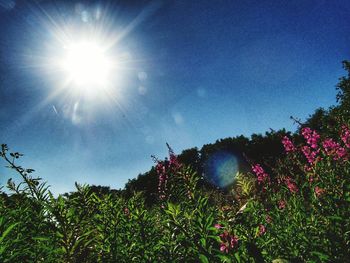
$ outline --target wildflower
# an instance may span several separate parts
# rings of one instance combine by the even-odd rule
[[[312,168],[310,166],[306,165],[305,164],[304,168],[306,172],[308,172],[312,171]]]
[[[266,215],[265,219],[267,223],[271,223],[272,221],[272,217],[270,215]]]
[[[236,248],[238,244],[238,237],[233,235],[231,235],[230,245],[232,249]]]
[[[178,159],[173,150],[169,145],[168,143],[166,144],[168,148],[169,160],[169,166],[175,168],[179,168],[181,165]]]
[[[336,152],[337,159],[347,159],[347,152],[345,148],[341,147],[339,147]]]
[[[229,251],[234,249],[237,247],[238,243],[239,240],[237,236],[230,234],[226,231],[222,234],[220,234],[221,241],[220,246],[220,251],[222,252],[229,253]]]
[[[220,224],[216,224],[213,226],[217,229],[221,229],[222,227]]]
[[[228,247],[225,243],[221,243],[220,246],[220,251],[223,252],[225,251],[227,254],[229,249]]]
[[[278,203],[278,208],[282,210],[283,209],[286,207],[286,203],[285,200],[279,200]]]
[[[166,198],[167,184],[168,176],[167,171],[166,162],[164,162],[158,161],[158,164],[156,165],[156,169],[158,176],[158,187],[159,197],[162,201],[163,200]]]
[[[259,224],[258,231],[258,236],[259,236],[263,235],[266,231],[266,227],[262,224]]]
[[[308,179],[309,183],[311,183],[315,180],[313,176],[311,174],[309,177],[309,181]]]
[[[292,141],[286,136],[284,136],[282,140],[282,143],[286,152],[289,153],[287,152],[292,152],[296,151],[296,149]]]
[[[308,127],[301,129],[301,132],[303,136],[306,140],[308,145],[312,146],[310,147],[317,150],[318,146],[317,144],[320,138],[320,136],[317,132],[312,130]]]
[[[341,139],[347,148],[350,148],[350,131],[349,127],[348,127],[345,125],[342,126],[341,135]]]
[[[260,184],[264,182],[269,180],[269,176],[263,169],[259,164],[256,164],[252,166],[252,171],[256,174],[258,183]]]
[[[289,177],[286,177],[285,180],[285,184],[286,184],[288,188],[291,193],[295,193],[298,192],[298,188],[294,181]]]
[[[167,195],[167,190],[168,190],[167,186],[169,174],[174,174],[181,166],[180,162],[179,162],[177,157],[174,153],[171,147],[167,144],[169,155],[169,161],[166,157],[164,161],[161,161],[154,157],[153,158],[156,163],[156,171],[158,175],[158,187],[159,199],[161,200],[165,200]]]
[[[316,160],[317,155],[319,152],[319,148],[317,151],[313,151],[309,146],[303,146],[301,150],[302,151],[304,155],[307,159],[309,163],[309,164],[313,165]]]
[[[320,197],[323,193],[324,195],[325,190],[324,189],[317,186],[314,188],[314,191],[317,197]]]
[[[334,139],[325,139],[322,144],[325,151],[328,156],[333,156],[333,159],[336,160],[345,158],[347,154],[346,149],[342,147],[336,142],[332,140]]]

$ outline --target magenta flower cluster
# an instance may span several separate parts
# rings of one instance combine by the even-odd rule
[[[302,152],[306,158],[309,164],[312,165],[316,162],[317,158],[318,153],[319,155],[318,143],[320,139],[320,135],[315,131],[309,128],[310,127],[306,127],[301,130],[302,137],[303,136],[304,137],[308,145],[303,146],[301,149]]]
[[[258,229],[258,236],[259,236],[263,235],[266,231],[266,229],[265,225],[261,224],[259,224]]]
[[[350,131],[349,127],[348,127],[345,125],[342,126],[341,135],[341,139],[347,148],[350,149]]]
[[[314,189],[314,191],[317,197],[319,197],[325,193],[325,190],[322,188],[318,186],[317,185]]]
[[[163,161],[157,160],[159,159],[154,158],[156,163],[157,163],[156,167],[156,171],[158,175],[158,187],[159,199],[161,200],[165,200],[166,198],[167,192],[168,190],[167,185],[168,181],[168,177],[170,173],[176,173],[176,172],[181,166],[181,165],[177,157],[174,153],[170,146],[167,143],[169,155],[169,159],[170,160],[166,159]]]
[[[326,154],[329,156],[332,156],[334,160],[344,159],[347,155],[347,152],[345,148],[341,147],[339,143],[336,142],[332,139],[325,139],[322,144]]]
[[[320,136],[316,131],[312,130],[308,127],[306,127],[301,130],[301,133],[305,139],[307,143],[311,148],[316,149],[318,148],[318,142],[320,138]]]
[[[317,156],[319,152],[319,149],[315,150],[314,151],[311,147],[304,145],[301,149],[302,152],[306,158],[309,164],[312,165],[315,163]]]
[[[162,162],[158,162],[158,163],[156,166],[156,171],[158,175],[158,189],[159,197],[162,201],[163,200],[166,198],[167,188],[168,175],[167,172],[167,167],[166,163]]]
[[[239,239],[238,238],[237,236],[230,234],[226,231],[223,232],[225,233],[220,234],[221,242],[220,247],[220,251],[222,252],[229,253],[230,250],[235,250],[233,249],[237,248]]]
[[[284,181],[287,187],[291,193],[296,193],[298,192],[298,188],[296,184],[290,177],[286,177],[285,179],[284,177]]]
[[[252,170],[255,174],[257,176],[257,180],[259,184],[261,184],[267,181],[269,181],[269,176],[264,170],[261,166],[260,164],[256,164],[252,166]]]
[[[286,207],[286,201],[284,200],[279,200],[278,203],[278,208],[282,210]]]
[[[265,219],[268,224],[272,223],[272,217],[270,215],[267,215],[266,214]]]
[[[217,229],[219,229],[223,228],[220,224],[216,224],[213,226]]]
[[[291,152],[295,152],[296,150],[296,148],[293,143],[290,139],[289,137],[285,136],[282,139],[282,143],[286,152],[288,153]]]
[[[320,136],[317,132],[313,130],[308,127],[304,127],[301,131],[302,136],[304,137],[308,145],[305,145],[300,148],[301,151],[306,158],[308,162],[311,166],[315,164],[317,160],[322,158],[318,156],[321,150],[319,147]],[[330,138],[323,140],[322,145],[325,154],[332,157],[335,160],[341,160],[339,159],[348,160],[348,154],[346,148],[341,146],[341,145]],[[346,147],[350,149],[350,130],[347,126],[343,125],[341,132],[341,139]],[[293,152],[297,150],[292,141],[286,136],[282,137],[282,143],[286,152]],[[305,169],[310,171],[311,167],[307,166],[306,165]]]

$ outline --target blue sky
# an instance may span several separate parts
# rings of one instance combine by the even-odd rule
[[[114,188],[122,188],[128,179],[148,170],[153,164],[150,156],[155,155],[161,158],[166,155],[166,141],[174,148],[175,152],[213,142],[217,139],[243,134],[262,133],[271,128],[296,129],[289,117],[290,115],[304,119],[318,107],[327,107],[335,103],[335,84],[344,73],[340,62],[349,57],[350,2],[345,1],[161,1],[0,1],[0,143],[7,143],[12,150],[24,153],[21,165],[36,169],[36,174],[49,182],[54,192],[61,193],[74,190],[74,182],[108,185]],[[59,33],[78,34],[88,28],[97,28],[106,42],[110,37],[117,39],[107,52],[125,62],[125,68],[115,73],[113,79],[117,96],[110,98],[83,99],[68,89],[54,93],[64,81],[50,63],[51,58],[60,55]],[[9,177],[19,178],[1,166],[0,181],[3,185]]]

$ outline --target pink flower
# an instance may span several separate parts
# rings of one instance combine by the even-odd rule
[[[323,193],[324,195],[325,190],[324,189],[317,186],[314,188],[314,191],[317,197],[320,197]]]
[[[180,162],[179,162],[177,157],[174,153],[170,146],[167,144],[169,156],[169,161],[166,157],[164,161],[162,161],[154,157],[153,158],[156,164],[156,170],[158,177],[158,187],[159,199],[161,200],[165,200],[167,196],[168,187],[167,186],[169,175],[170,174],[176,174],[176,173],[181,166]]]
[[[225,252],[228,253],[229,248],[225,243],[221,243],[220,246],[220,250],[221,252]]]
[[[282,143],[286,152],[289,153],[287,152],[292,152],[296,151],[296,149],[292,141],[286,136],[284,136],[282,140]]]
[[[256,174],[258,183],[260,184],[266,181],[269,181],[269,176],[263,169],[259,164],[256,164],[252,166],[252,171]]]
[[[285,184],[286,184],[288,188],[291,193],[295,193],[298,192],[298,188],[294,181],[289,177],[286,177],[285,180]]]
[[[173,167],[174,168],[179,168],[181,165],[178,159],[173,150],[169,145],[168,143],[166,144],[168,148],[169,160],[169,166]]]
[[[239,240],[237,236],[230,234],[226,231],[222,234],[220,234],[221,241],[220,246],[220,251],[222,252],[229,253],[229,251],[234,249],[237,247],[238,243]]]
[[[286,203],[285,200],[279,200],[278,203],[278,208],[282,210],[283,209],[286,207]]]
[[[272,219],[270,215],[266,215],[266,217],[265,218],[267,223],[271,223],[272,221]]]
[[[306,165],[305,164],[304,168],[306,172],[310,172],[312,169],[310,166]]]
[[[309,181],[308,179],[309,183],[312,183],[314,181],[314,177],[313,176],[309,176]]]
[[[159,197],[161,200],[165,200],[166,196],[167,188],[168,175],[167,170],[167,166],[166,162],[164,162],[158,161],[157,165],[156,166],[156,171],[158,175],[158,187]]]
[[[259,224],[259,229],[258,236],[259,236],[263,235],[266,231],[266,227],[262,224]]]
[[[333,156],[333,159],[336,160],[345,158],[347,154],[346,149],[342,147],[336,142],[332,140],[334,139],[325,139],[322,144],[325,151],[328,156]]]
[[[231,235],[230,246],[232,249],[236,248],[238,244],[238,237],[237,237],[233,235]]]
[[[323,146],[327,154],[331,152],[339,146],[336,142],[333,141],[333,139],[328,139],[330,138],[326,139],[323,142]]]
[[[308,127],[306,127],[302,129],[301,132],[304,138],[306,139],[307,143],[308,144],[312,147],[310,148],[317,149],[318,147],[318,145],[317,144],[320,138],[320,136],[317,132],[312,130]]]
[[[213,226],[217,229],[221,229],[222,227],[220,224],[216,224]]]
[[[314,151],[308,146],[303,146],[301,150],[302,151],[304,155],[307,159],[309,163],[309,164],[313,165],[316,160],[317,154],[319,153],[319,149],[315,151]]]
[[[350,130],[348,126],[344,125],[342,126],[341,135],[341,139],[345,145],[349,150],[350,147]]]

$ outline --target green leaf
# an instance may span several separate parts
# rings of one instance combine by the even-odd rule
[[[201,238],[200,241],[200,242],[202,246],[202,247],[206,247],[206,239],[205,238]]]
[[[48,237],[33,237],[33,240],[44,241],[50,240],[50,238]]]
[[[321,260],[329,260],[329,256],[323,253],[316,251],[311,252],[312,255],[319,256],[317,257]]]
[[[278,258],[280,259],[275,259],[271,262],[274,263],[289,263],[290,261],[283,259],[282,259]]]
[[[203,254],[199,254],[199,258],[202,263],[209,263],[209,262],[208,258],[204,255]]]
[[[241,261],[241,260],[240,256],[238,252],[237,252],[235,253],[234,254],[234,255],[238,263],[242,262]]]
[[[209,235],[208,237],[213,239],[217,241],[217,242],[221,242],[221,240],[219,236]]]
[[[216,257],[221,258],[219,259],[223,262],[231,262],[231,260],[229,256],[225,255],[219,255]]]
[[[11,231],[18,223],[13,223],[15,224],[10,225],[3,233],[0,238],[0,242],[1,244],[4,239]]]

